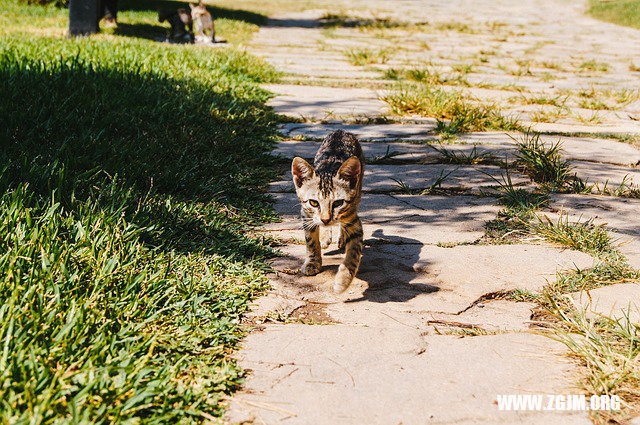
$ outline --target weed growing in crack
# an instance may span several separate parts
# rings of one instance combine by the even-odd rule
[[[525,171],[533,181],[549,188],[555,191],[570,188],[579,189],[583,183],[578,178],[572,171],[569,162],[561,157],[562,148],[560,140],[556,144],[545,145],[540,138],[540,134],[527,131],[520,140],[513,139],[517,144],[517,163],[523,167]]]
[[[592,220],[588,220],[584,222],[570,223],[568,215],[561,215],[556,223],[547,217],[538,217],[536,221],[530,223],[530,229],[532,233],[541,237],[550,242],[562,245],[569,248],[588,253],[597,257],[613,252],[613,248],[611,239],[608,233],[602,226],[594,224]]]
[[[389,68],[384,71],[384,78],[391,80],[405,80],[434,85],[446,84],[451,85],[467,85],[468,83],[464,80],[460,74],[447,74],[440,72],[432,66],[426,66],[422,68],[399,69],[397,68]]]
[[[620,283],[640,281],[640,271],[630,267],[622,256],[614,249],[603,252],[605,260],[588,269],[559,273],[555,282],[546,286],[538,302],[547,318],[552,320],[553,332],[552,337],[565,344],[571,351],[571,356],[582,364],[585,372],[581,382],[582,388],[589,394],[618,394],[624,401],[621,412],[592,412],[594,422],[598,424],[623,423],[640,407],[640,325],[630,320],[632,306],[623,312],[623,317],[608,317],[604,315],[595,316],[567,294],[591,290],[596,288]],[[589,292],[584,295],[591,299]]]
[[[607,72],[609,69],[609,65],[606,63],[593,60],[585,61],[578,65],[578,70],[585,72]]]
[[[462,152],[458,152],[441,147],[430,146],[434,149],[441,155],[438,162],[449,164],[471,165],[475,165],[491,163],[495,161],[495,159],[491,154],[484,152],[478,152],[476,145],[469,153]]]
[[[554,295],[566,294],[584,290],[589,290],[604,286],[620,283],[636,281],[640,278],[640,272],[631,268],[616,251],[609,251],[605,253],[605,261],[600,262],[593,267],[582,270],[578,269],[568,272],[559,273],[555,281],[544,288],[547,295],[556,294]]]
[[[571,352],[570,356],[581,364],[585,373],[581,380],[580,385],[586,394],[617,394],[624,402],[621,411],[598,411],[590,412],[595,424],[625,423],[634,415],[640,405],[640,326],[630,320],[630,310],[623,318],[594,317],[574,302],[565,298],[561,301],[551,297],[547,311],[558,323],[554,330],[552,337],[566,345]]]
[[[400,84],[394,91],[381,97],[391,108],[392,112],[400,115],[411,114],[432,117],[439,119],[436,131],[440,133],[451,134],[473,131],[483,131],[491,129],[512,130],[519,130],[521,127],[516,117],[503,116],[496,105],[473,104],[466,100],[460,91],[446,91],[429,84]]]
[[[508,100],[516,102],[526,105],[549,105],[554,106],[560,108],[564,107],[568,97],[555,96],[557,97],[550,97],[542,95],[538,96],[530,96],[521,95],[515,96]]]
[[[619,197],[640,199],[640,186],[636,185],[630,181],[630,176],[625,175],[622,182],[620,184],[610,187],[607,180],[602,187],[597,183],[588,188],[588,193],[594,193],[604,195]]]
[[[391,151],[391,146],[389,145],[386,150],[385,154],[376,156],[368,160],[367,159],[367,164],[379,164],[388,163],[388,161],[397,156],[402,154],[402,152],[395,151]]]
[[[508,294],[507,299],[517,302],[536,302],[540,298],[540,294],[538,294],[529,290],[517,288]]]
[[[531,121],[536,122],[548,123],[552,123],[556,122],[562,118],[567,118],[570,114],[569,110],[566,107],[563,106],[550,109],[547,108],[536,111],[531,114]]]
[[[399,179],[392,178],[396,183],[398,187],[400,192],[407,194],[428,195],[432,194],[436,194],[446,192],[442,187],[442,185],[446,180],[450,174],[452,174],[455,170],[448,171],[442,170],[439,175],[430,183],[426,189],[413,189],[407,184],[403,181]]]
[[[361,66],[369,64],[383,64],[389,61],[391,57],[391,51],[388,49],[378,49],[378,50],[363,48],[365,49],[352,49],[345,52],[345,54],[349,60],[352,65]]]

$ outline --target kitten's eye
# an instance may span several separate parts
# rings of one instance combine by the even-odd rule
[[[337,200],[333,202],[333,208],[337,208],[341,207],[344,203],[344,200]]]
[[[311,206],[316,208],[320,206],[319,205],[318,201],[314,200],[315,199],[312,199],[308,200],[308,201]]]

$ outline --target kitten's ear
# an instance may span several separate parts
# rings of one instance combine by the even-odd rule
[[[314,170],[312,166],[306,161],[302,158],[296,157],[293,159],[291,171],[293,176],[293,180],[296,188],[300,188],[305,180],[306,180],[314,176]]]
[[[189,6],[192,11],[194,8],[193,4],[191,3],[189,3]]]
[[[342,179],[350,183],[351,188],[355,187],[361,174],[362,169],[360,161],[358,157],[352,156],[345,161],[342,165],[338,171],[338,176]]]

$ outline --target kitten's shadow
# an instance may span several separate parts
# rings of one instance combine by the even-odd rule
[[[441,289],[431,284],[415,282],[426,275],[429,265],[423,258],[418,269],[421,251],[424,245],[421,241],[403,236],[385,235],[383,229],[377,229],[372,233],[376,239],[370,240],[368,245],[364,248],[362,262],[357,277],[367,283],[368,287],[364,291],[361,297],[346,301],[350,303],[367,300],[373,302],[404,302],[423,294],[436,292]]]

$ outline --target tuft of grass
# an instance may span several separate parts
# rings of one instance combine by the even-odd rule
[[[537,96],[528,96],[520,95],[512,98],[509,100],[515,101],[521,103],[525,105],[549,105],[554,106],[560,108],[564,106],[568,98],[561,98],[560,96],[552,97],[545,96],[541,95]]]
[[[325,13],[319,20],[320,25],[323,27],[336,28],[334,27],[353,28],[357,28],[364,31],[387,29],[416,29],[426,24],[423,23],[411,23],[392,19],[392,18],[379,16],[371,18],[352,16],[345,13]]]
[[[584,222],[570,223],[567,215],[561,215],[556,222],[551,221],[548,217],[540,218],[530,224],[530,228],[532,233],[542,237],[546,240],[572,249],[585,252],[598,257],[613,251],[613,247],[611,239],[607,231],[601,225],[594,225],[592,219]]]
[[[619,197],[640,199],[640,186],[633,183],[628,175],[625,175],[622,181],[617,185],[613,186],[609,186],[609,182],[607,181],[601,186],[597,183],[589,188],[589,193],[594,193]]]
[[[370,49],[365,48],[361,49],[352,49],[345,52],[346,56],[353,65],[361,66],[369,64],[382,64],[386,63],[390,60],[391,56],[391,51],[388,49]]]
[[[472,84],[464,78],[464,73],[456,71],[467,69],[465,68],[454,68],[452,73],[447,73],[441,72],[433,66],[418,67],[401,69],[395,68],[389,68],[385,70],[384,75],[385,79],[400,81],[405,80],[432,85],[443,85],[466,86],[471,86]],[[477,86],[482,86],[487,85],[484,83],[478,83]]]
[[[532,122],[554,123],[561,119],[569,116],[570,114],[568,109],[563,106],[552,108],[546,108],[538,110],[532,113],[531,118]]]
[[[604,119],[601,114],[597,111],[593,111],[590,115],[574,114],[575,118],[580,122],[584,123],[585,124],[590,124],[595,125],[600,124],[604,122]]]
[[[376,156],[369,159],[367,161],[368,164],[381,164],[390,163],[388,162],[394,158],[394,157],[402,154],[402,152],[396,151],[391,151],[391,145],[388,145],[385,154]]]
[[[462,33],[469,34],[476,34],[478,31],[466,23],[453,21],[448,22],[438,22],[433,25],[433,28],[438,31],[449,31]]]
[[[396,183],[400,192],[406,194],[411,194],[426,195],[444,193],[445,191],[442,187],[442,185],[446,180],[450,174],[452,174],[455,170],[448,171],[442,170],[438,176],[433,181],[429,183],[425,189],[415,189],[410,187],[410,186],[400,179],[392,178]]]
[[[531,290],[516,288],[518,289],[513,290],[508,293],[507,298],[513,301],[518,302],[535,302],[539,300],[540,294],[530,291]]]
[[[431,146],[442,156],[439,159],[439,163],[467,165],[474,165],[485,164],[494,162],[495,158],[487,152],[480,153],[475,145],[469,153],[462,152],[458,152],[442,147]]]
[[[472,104],[465,100],[462,93],[457,91],[446,91],[427,84],[401,84],[392,92],[381,97],[381,99],[390,105],[392,112],[399,114],[413,114],[437,118],[441,120],[449,120],[449,124],[443,121],[438,124],[437,132],[452,134],[471,131],[483,131],[491,129],[514,130],[521,129],[516,118],[503,116],[495,105]]]
[[[547,311],[560,323],[554,330],[553,338],[565,344],[571,352],[571,356],[582,365],[585,372],[580,383],[586,394],[616,394],[623,400],[622,411],[597,411],[590,413],[596,424],[625,423],[637,414],[640,404],[640,326],[630,320],[629,315],[619,319],[604,317],[595,318],[588,315],[586,311],[567,297],[559,301],[552,298]]]
[[[473,70],[473,65],[471,64],[456,64],[451,66],[452,70],[452,71],[456,72],[460,74],[468,74],[472,72]]]
[[[578,69],[582,71],[601,72],[607,72],[609,69],[609,65],[603,62],[599,62],[595,60],[589,60],[583,62],[578,65]]]
[[[500,180],[490,175],[489,176],[499,185],[499,201],[506,208],[499,213],[499,218],[488,224],[487,228],[490,239],[504,239],[505,235],[513,232],[523,234],[527,225],[534,216],[534,212],[548,202],[548,194],[544,192],[540,193],[534,193],[529,191],[524,188],[517,187],[513,184],[509,168],[507,168],[505,173]]]
[[[575,174],[572,174],[569,162],[561,157],[562,148],[560,140],[554,144],[546,145],[540,140],[540,134],[528,131],[522,135],[520,140],[513,139],[516,143],[518,151],[517,155],[517,163],[523,167],[525,171],[533,181],[548,187],[553,190],[561,190],[569,188],[577,188],[581,183]]]

